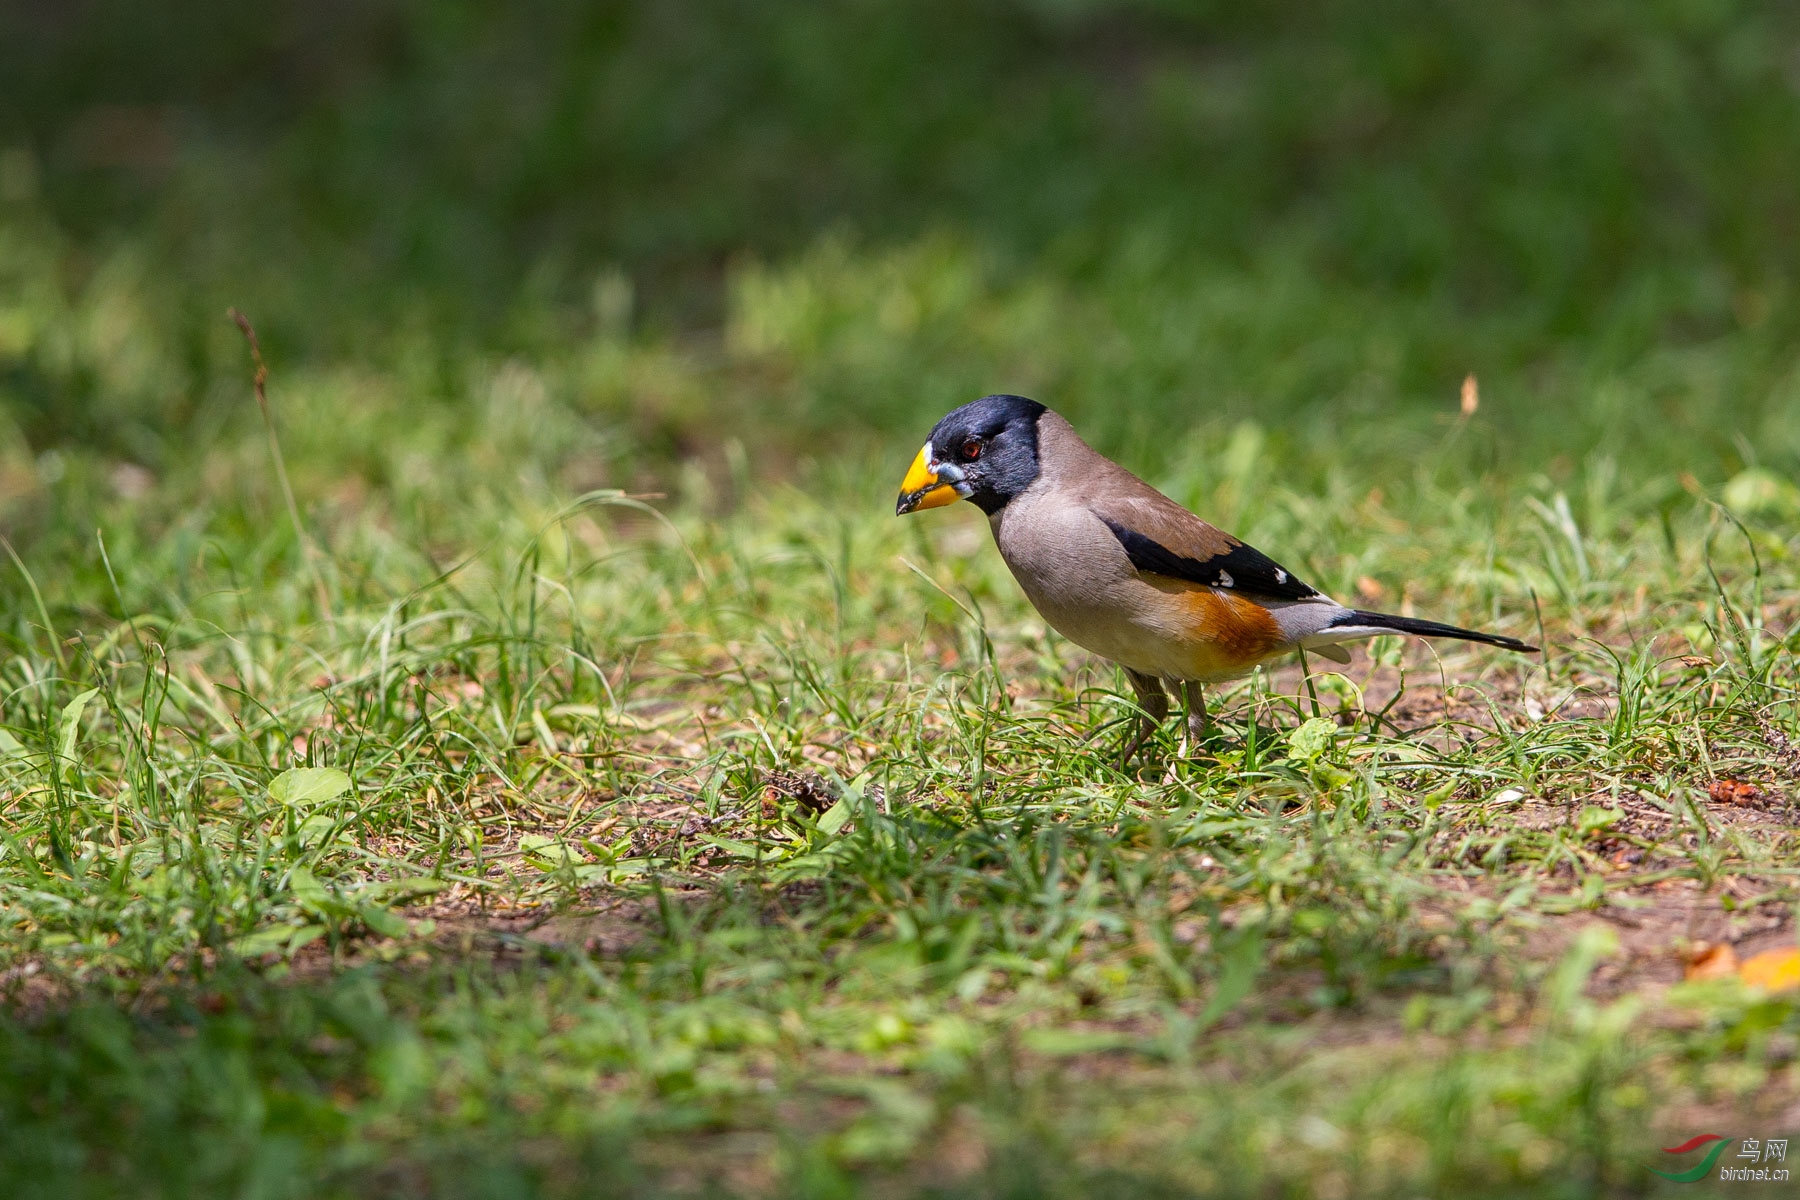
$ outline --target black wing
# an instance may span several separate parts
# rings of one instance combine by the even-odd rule
[[[1244,543],[1233,541],[1229,549],[1204,559],[1198,559],[1177,554],[1153,539],[1104,516],[1100,516],[1128,554],[1129,560],[1138,571],[1168,576],[1211,587],[1225,588],[1278,599],[1301,600],[1317,597],[1319,593],[1262,553]]]

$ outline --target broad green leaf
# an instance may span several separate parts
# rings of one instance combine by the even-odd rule
[[[243,936],[231,942],[231,950],[241,957],[254,958],[286,950],[296,930],[294,926],[279,926],[259,930]]]
[[[410,927],[404,919],[379,904],[366,904],[359,908],[358,913],[364,924],[372,931],[385,937],[398,938],[407,936],[410,932]]]
[[[839,832],[850,818],[851,812],[846,798],[839,798],[829,809],[818,818],[817,826],[823,833],[834,834]]]
[[[91,688],[72,699],[63,709],[59,723],[59,742],[58,746],[59,770],[66,774],[72,767],[80,731],[80,722],[86,706],[98,693],[99,688]]]
[[[351,789],[352,781],[345,772],[337,768],[292,768],[275,777],[268,787],[269,798],[275,802],[296,807],[307,808],[333,801]]]
[[[289,872],[288,887],[295,900],[303,908],[317,915],[336,915],[341,907],[334,896],[319,882],[309,868],[297,865]]]
[[[10,758],[27,756],[30,752],[17,738],[5,729],[0,728],[0,757]]]
[[[768,861],[789,853],[791,848],[768,845],[762,847],[740,840],[701,834],[699,840],[729,854],[747,859]]]
[[[1337,726],[1333,720],[1323,717],[1315,717],[1306,721],[1287,736],[1290,757],[1309,762],[1315,761],[1330,749],[1337,732]]]
[[[1578,830],[1583,836],[1605,830],[1624,818],[1625,814],[1622,809],[1613,809],[1590,805],[1583,808],[1578,818]]]
[[[520,837],[520,851],[535,864],[546,870],[553,870],[581,862],[580,858],[572,848],[554,838],[539,834],[527,833]]]
[[[1315,783],[1327,790],[1341,788],[1354,781],[1355,777],[1352,773],[1326,763],[1315,763],[1312,769],[1313,778]]]
[[[338,818],[327,814],[314,814],[302,820],[296,835],[301,845],[310,847],[316,845],[328,835],[337,824]]]

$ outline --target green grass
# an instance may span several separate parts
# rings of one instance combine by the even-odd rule
[[[224,7],[145,23],[132,6],[0,43],[0,495],[0,981],[0,1179],[19,1196],[1626,1196],[1656,1193],[1664,1147],[1702,1131],[1780,1138],[1798,1097],[1796,997],[1680,977],[1694,944],[1791,945],[1796,894],[1796,417],[1788,23],[1747,7],[1342,5],[1195,16],[1143,5],[854,7],[757,17],[728,6],[504,17],[394,5],[292,27]],[[1038,395],[1159,486],[1339,596],[1540,640],[1542,659],[1380,640],[1341,673],[1281,667],[1214,694],[1224,736],[1202,760],[1116,765],[1130,689],[1042,625],[1006,574],[974,509],[891,517],[899,473],[942,410],[999,388]],[[280,441],[270,448],[229,303],[258,320]],[[1755,783],[1754,805],[1713,798],[1719,780]],[[1482,380],[1477,413],[1457,407],[1467,372]]]

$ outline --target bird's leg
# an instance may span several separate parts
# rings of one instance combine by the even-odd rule
[[[1164,783],[1175,783],[1178,777],[1177,762],[1196,755],[1210,728],[1202,684],[1194,681],[1169,680],[1170,688],[1180,690],[1186,711],[1182,737],[1175,758],[1170,760],[1164,778]]]
[[[1185,734],[1183,745],[1183,755],[1196,751],[1210,731],[1210,722],[1202,684],[1194,681],[1183,681],[1182,688],[1186,709]]]
[[[1126,766],[1136,752],[1159,727],[1168,714],[1169,700],[1160,679],[1125,668],[1125,672],[1134,689],[1139,707],[1142,711],[1133,734],[1127,740],[1120,754],[1120,766]]]

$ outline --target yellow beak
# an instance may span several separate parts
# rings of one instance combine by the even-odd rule
[[[947,505],[956,502],[960,497],[954,487],[944,482],[929,468],[928,445],[921,449],[913,461],[903,481],[896,507],[896,515]]]

